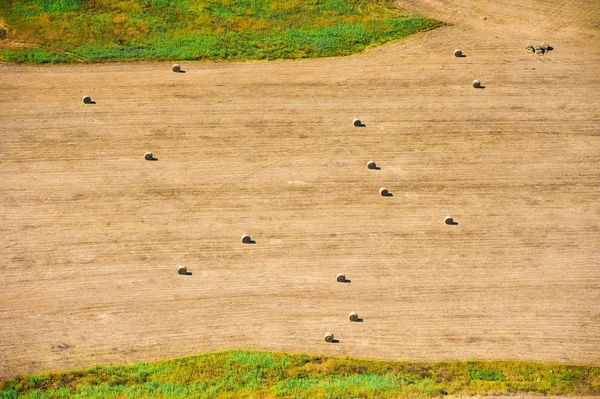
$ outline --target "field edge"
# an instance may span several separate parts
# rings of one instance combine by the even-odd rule
[[[172,397],[195,395],[236,394],[248,396],[319,397],[335,395],[375,395],[379,397],[412,397],[504,395],[600,395],[600,366],[497,360],[427,362],[371,360],[359,358],[298,354],[252,350],[231,349],[226,351],[212,352],[166,360],[107,366],[99,365],[83,369],[26,375],[0,381],[0,398],[24,397],[49,398],[68,397],[75,394],[87,397],[151,396]]]

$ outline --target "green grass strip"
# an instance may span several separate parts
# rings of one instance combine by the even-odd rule
[[[26,398],[179,398],[250,397],[319,398],[354,398],[369,397],[386,398],[489,395],[516,394],[555,395],[600,395],[600,366],[552,364],[512,361],[481,361],[426,363],[377,361],[370,360],[249,351],[232,350],[158,362],[115,366],[100,366],[74,371],[28,375],[0,382],[0,399]]]
[[[19,44],[15,46],[0,46],[0,60],[6,62],[41,63],[71,63],[150,59],[155,60],[239,60],[292,59],[346,55],[362,51],[369,46],[383,43],[442,26],[441,22],[411,14],[397,8],[392,0],[18,0],[0,0],[0,17],[4,20],[0,40]]]

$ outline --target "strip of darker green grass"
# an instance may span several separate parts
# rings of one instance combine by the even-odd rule
[[[18,398],[169,398],[190,397],[194,398],[235,397],[341,398],[346,397],[432,397],[448,395],[496,395],[503,394],[600,395],[600,367],[508,361],[480,361],[431,363],[393,362],[235,350],[151,363],[141,363],[123,366],[99,366],[82,370],[24,376],[11,380],[0,382],[0,399]]]
[[[0,60],[7,62],[52,63],[143,59],[162,60],[238,60],[291,59],[347,55],[362,51],[368,46],[387,42],[441,26],[441,22],[406,13],[395,6],[393,0],[18,0],[0,0],[0,16],[5,20],[5,27],[0,29],[0,40],[25,43],[25,47],[0,48]]]

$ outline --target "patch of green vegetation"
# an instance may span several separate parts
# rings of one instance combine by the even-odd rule
[[[460,396],[513,394],[600,395],[600,367],[504,361],[451,362],[435,363],[392,362],[248,351],[227,351],[152,363],[142,363],[123,366],[98,366],[82,370],[24,376],[0,382],[0,399],[25,398],[150,398],[275,397],[304,398],[366,397],[394,398],[415,397],[435,397],[448,394]]]
[[[48,51],[40,48],[29,48],[27,49],[22,49],[0,50],[0,60],[11,62],[23,62],[39,64],[52,63],[67,63],[72,61],[72,58],[65,54],[64,53]]]
[[[503,381],[505,378],[503,374],[499,373],[483,368],[473,368],[469,369],[470,375],[471,380],[476,381]]]
[[[364,50],[367,46],[382,43],[441,26],[441,22],[407,13],[394,5],[394,0],[19,0],[0,0],[0,15],[11,28],[10,39],[28,45],[23,49],[6,48],[0,52],[0,60],[11,62],[52,63],[92,61],[144,59],[171,60],[230,60],[291,59],[346,55]]]

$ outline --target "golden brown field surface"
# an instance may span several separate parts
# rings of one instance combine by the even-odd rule
[[[400,6],[449,22],[453,25],[347,58],[291,62],[183,63],[184,73],[172,73],[167,63],[49,66],[0,65],[0,379],[27,372],[166,358],[229,348],[246,348],[392,359],[430,360],[465,359],[514,359],[600,364],[600,12],[595,1],[405,1]],[[548,42],[555,49],[541,56],[525,53],[525,45]],[[333,331],[339,343],[324,343],[324,332]],[[349,323],[347,314],[356,310],[364,322]],[[352,282],[336,284],[335,275],[343,271]],[[255,245],[241,245],[241,234],[251,234]],[[192,276],[176,275],[177,265],[186,265]],[[80,98],[89,93],[97,104],[83,105]],[[367,170],[366,161],[374,159],[382,170]],[[144,161],[144,152],[152,151],[159,161]],[[452,215],[459,225],[444,225],[444,216]],[[367,127],[353,128],[352,118],[360,118]],[[386,187],[394,196],[380,197],[378,188]],[[461,48],[467,57],[454,58],[454,48]],[[485,89],[472,89],[472,80],[479,79]]]

